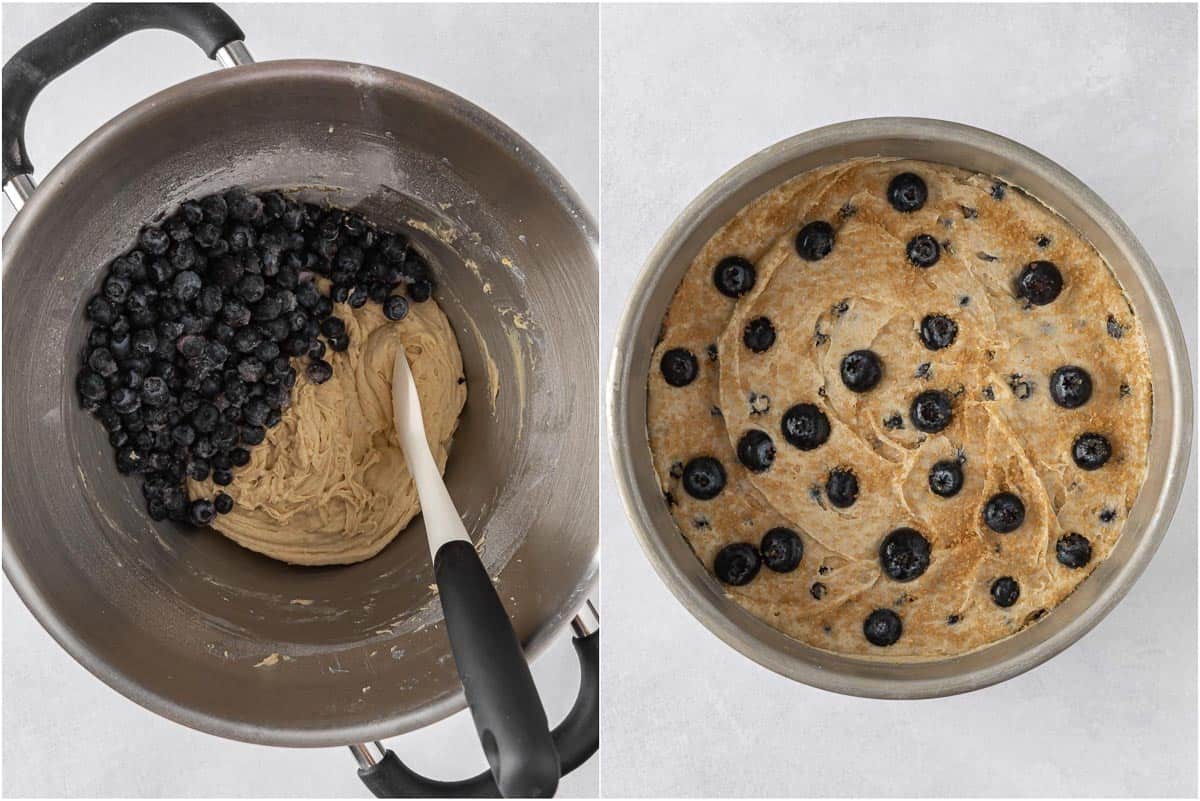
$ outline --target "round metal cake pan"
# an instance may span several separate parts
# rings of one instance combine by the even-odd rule
[[[611,454],[623,502],[646,555],[675,596],[701,623],[732,647],[771,670],[814,687],[857,696],[887,699],[941,697],[974,690],[1014,677],[1050,659],[1086,634],[1124,597],[1150,561],[1166,533],[1185,480],[1193,428],[1191,374],[1183,334],[1166,286],[1135,236],[1110,207],[1073,174],[1030,148],[987,131],[946,121],[915,118],[875,118],[840,123],[799,134],[755,154],[717,179],[680,214],[652,251],[632,292],[615,340],[608,401]],[[941,163],[999,177],[1029,192],[1063,216],[1097,247],[1118,278],[1145,328],[1155,397],[1147,477],[1115,550],[1074,593],[1037,624],[975,652],[931,661],[892,661],[836,654],[805,645],[750,614],[727,595],[691,550],[668,511],[652,465],[646,422],[647,380],[662,318],[689,264],[711,236],[750,201],[800,173],[843,160],[871,156],[902,157]]]

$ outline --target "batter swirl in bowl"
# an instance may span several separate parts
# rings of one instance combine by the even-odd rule
[[[649,436],[657,474],[677,525],[698,556],[747,610],[798,640],[830,651],[893,658],[939,658],[978,649],[1035,622],[1067,596],[1112,550],[1144,479],[1152,400],[1145,340],[1125,293],[1097,251],[1062,218],[1023,191],[991,177],[931,163],[875,158],[844,162],[802,174],[753,201],[706,243],[684,277],[666,316],[652,365],[687,364],[694,369],[651,374],[648,398]],[[768,560],[778,543],[763,540],[778,528],[800,536],[799,560]],[[697,459],[722,480],[697,493],[683,474]],[[748,549],[758,549],[763,569],[727,570],[751,562]],[[737,292],[728,292],[730,263],[739,265]]]

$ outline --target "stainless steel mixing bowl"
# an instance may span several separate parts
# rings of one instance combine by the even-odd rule
[[[86,139],[46,176],[4,235],[3,324],[4,568],[16,591],[54,638],[91,672],[137,703],[178,722],[221,736],[271,745],[328,746],[379,740],[438,720],[464,706],[460,686],[441,621],[423,526],[419,518],[377,557],[357,565],[316,569],[291,567],[251,553],[215,533],[149,521],[136,482],[118,475],[103,428],[79,407],[73,383],[87,328],[82,310],[108,261],[130,246],[142,222],[168,212],[182,200],[241,184],[253,189],[289,188],[360,212],[383,227],[405,231],[429,257],[439,284],[436,296],[454,326],[463,353],[469,396],[446,471],[448,485],[531,659],[561,635],[594,586],[598,565],[597,484],[597,265],[595,225],[563,178],[537,151],[503,123],[458,96],[409,76],[358,64],[323,61],[279,61],[218,71],[172,87],[128,109]]]
[[[727,644],[774,671],[810,685],[847,694],[890,699],[944,696],[980,688],[1012,677],[1047,660],[1083,636],[1125,595],[1152,557],[1168,527],[1185,478],[1192,434],[1191,376],[1183,335],[1166,289],[1144,249],[1117,215],[1076,177],[1031,149],[987,131],[938,120],[880,117],[831,125],[792,137],[750,157],[718,179],[684,210],[657,244],[634,288],[615,339],[608,410],[612,459],[625,505],[648,559],[684,606]],[[959,657],[927,662],[885,662],[829,653],[794,640],[755,617],[728,598],[679,533],[667,509],[652,466],[646,427],[646,385],[661,320],[685,271],[706,240],[753,199],[799,173],[834,162],[866,156],[897,156],[944,163],[1001,177],[1025,189],[1062,214],[1096,246],[1119,278],[1143,323],[1149,347],[1154,388],[1154,412],[1147,478],[1116,549],[1071,596],[1039,623],[982,650]]]

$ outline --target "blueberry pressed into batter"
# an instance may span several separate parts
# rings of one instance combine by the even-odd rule
[[[695,552],[740,605],[792,637],[828,651],[884,657],[935,658],[976,650],[1036,622],[1074,590],[1113,549],[1144,479],[1153,399],[1145,342],[1132,307],[1102,257],[1067,222],[1027,193],[998,179],[938,164],[877,158],[844,162],[802,174],[753,201],[709,240],[687,272],[665,316],[648,392],[649,436],[657,473],[675,522]]]

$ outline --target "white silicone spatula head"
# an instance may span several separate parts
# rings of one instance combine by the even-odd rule
[[[414,479],[421,504],[431,556],[435,556],[442,545],[453,540],[470,541],[465,528],[446,487],[428,444],[417,390],[404,349],[400,348],[396,358],[392,383],[393,415],[397,433],[409,470]]]

